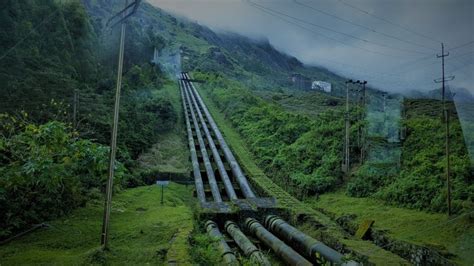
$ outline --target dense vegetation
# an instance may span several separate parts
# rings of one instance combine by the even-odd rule
[[[257,161],[264,171],[278,183],[293,190],[297,194],[302,196],[329,191],[333,189],[342,182],[341,160],[343,132],[343,118],[337,115],[336,111],[327,111],[312,119],[306,116],[289,112],[276,104],[269,103],[254,95],[252,91],[246,89],[239,83],[218,75],[195,73],[195,78],[207,80],[202,87],[206,89],[210,96],[247,142]],[[354,123],[351,130],[357,130],[358,124]]]
[[[253,153],[257,162],[271,178],[301,197],[327,192],[345,184],[341,170],[342,160],[344,121],[339,109],[328,108],[318,114],[306,115],[302,112],[289,111],[276,101],[266,101],[256,96],[254,91],[248,90],[241,83],[217,74],[205,74],[197,72],[194,76],[207,82],[202,86],[213,100],[242,136]],[[401,166],[393,167],[392,163],[379,162],[375,163],[368,161],[362,165],[358,162],[359,148],[351,146],[351,157],[353,158],[354,174],[347,185],[347,195],[359,197],[375,196],[389,203],[419,209],[442,211],[446,210],[444,141],[443,125],[438,112],[433,110],[440,110],[439,101],[406,100],[404,104],[407,111],[403,123],[407,132],[401,148]],[[459,121],[453,116],[451,126],[451,159],[454,207],[456,211],[471,208],[474,196],[472,170],[466,148],[463,139]],[[353,108],[351,112],[351,138],[353,143],[357,143],[357,128],[367,122],[355,120],[360,114],[361,109]]]
[[[0,161],[2,165],[0,169],[0,237],[4,237],[31,223],[42,222],[46,219],[54,218],[84,204],[87,198],[98,198],[100,190],[105,184],[108,165],[108,147],[87,140],[77,139],[77,133],[63,123],[54,121],[41,125],[19,121],[14,117],[6,115],[0,115]],[[117,161],[116,168],[116,187],[120,186],[125,173],[124,165]]]
[[[407,130],[407,135],[402,145],[401,168],[395,170],[391,167],[366,164],[357,172],[356,177],[349,183],[347,191],[350,196],[374,196],[385,200],[390,203],[418,209],[426,209],[434,211],[446,211],[446,180],[445,171],[446,161],[444,139],[444,124],[441,119],[441,113],[442,107],[440,101],[434,100],[408,100],[403,103],[406,113],[403,123]],[[471,208],[474,200],[474,188],[473,171],[464,141],[460,123],[456,116],[451,115],[450,132],[450,154],[453,204],[455,211],[467,210]],[[454,107],[451,102],[451,114]]]
[[[0,239],[33,223],[39,223],[70,211],[103,190],[108,166],[108,152],[115,88],[118,30],[105,27],[105,21],[88,16],[80,1],[69,1],[63,4],[56,1],[9,1],[1,2],[0,29],[0,73],[2,101],[0,105],[1,120],[0,125]],[[119,147],[116,180],[117,187],[142,184],[135,159],[157,141],[159,135],[173,129],[177,121],[177,111],[166,95],[155,92],[166,82],[166,78],[158,67],[148,63],[154,48],[162,49],[165,45],[164,39],[151,28],[144,28],[134,20],[127,28],[128,32],[126,40],[127,48],[124,72],[118,141]],[[74,105],[77,109],[74,118]]]

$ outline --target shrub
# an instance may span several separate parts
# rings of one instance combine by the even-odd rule
[[[398,173],[397,172],[397,168],[390,165],[380,165],[366,163],[358,169],[353,178],[349,181],[347,185],[346,192],[349,196],[358,197],[366,197],[371,195],[376,192],[382,187],[392,182]]]
[[[60,216],[85,203],[88,192],[98,188],[103,190],[106,181],[108,165],[108,148],[94,143],[90,141],[77,139],[75,133],[62,123],[53,121],[42,125],[36,125],[29,123],[15,123],[12,117],[4,116],[0,128],[0,159],[1,163],[0,169],[0,237],[4,237],[29,225]],[[122,163],[116,162],[116,184],[119,184],[125,170]],[[16,125],[17,133],[9,129],[12,125]]]

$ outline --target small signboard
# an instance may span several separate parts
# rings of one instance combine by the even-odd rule
[[[157,180],[156,183],[158,186],[161,186],[161,204],[163,204],[164,200],[163,202],[164,187],[169,185],[170,180]]]
[[[358,230],[356,231],[355,235],[357,238],[364,239],[365,237],[368,233],[370,229],[374,223],[376,221],[372,220],[364,220],[359,226]]]
[[[170,181],[168,180],[157,180],[156,183],[158,186],[168,186]]]

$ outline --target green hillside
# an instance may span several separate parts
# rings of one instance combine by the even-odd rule
[[[473,246],[474,167],[463,137],[463,130],[452,102],[447,102],[451,112],[451,150],[453,217],[445,217],[446,205],[444,130],[439,100],[405,98],[372,88],[367,89],[367,106],[362,106],[361,94],[352,91],[349,111],[351,168],[347,174],[342,169],[345,121],[345,79],[323,68],[304,65],[297,59],[274,48],[268,40],[257,40],[231,33],[216,33],[204,26],[169,14],[145,1],[127,23],[127,28],[114,193],[112,253],[97,250],[107,171],[118,52],[119,27],[108,28],[106,20],[123,7],[123,0],[20,1],[7,0],[0,3],[0,51],[6,51],[0,59],[1,100],[0,107],[0,241],[38,224],[46,223],[50,226],[0,248],[0,265],[33,264],[109,264],[163,264],[169,256],[191,263],[206,265],[219,263],[212,240],[201,234],[196,225],[191,187],[172,183],[163,206],[158,204],[158,189],[152,185],[158,176],[191,181],[189,159],[177,74],[183,71],[191,73],[220,124],[225,124],[225,138],[246,148],[233,147],[244,169],[255,175],[254,184],[273,186],[292,196],[280,205],[296,213],[305,208],[344,228],[347,234],[366,219],[373,219],[382,239],[367,239],[359,250],[368,251],[369,246],[382,246],[374,256],[380,263],[385,253],[394,252],[383,243],[385,236],[393,243],[400,241],[420,245],[457,263],[473,264],[469,254]],[[312,80],[330,81],[333,89],[331,93],[309,89],[307,82]],[[341,236],[345,245],[358,245],[363,241]],[[306,83],[304,90],[291,77],[297,77]],[[410,225],[392,221],[394,213]],[[431,227],[438,228],[420,236],[417,232]],[[448,227],[436,231],[443,223],[451,223]],[[305,229],[316,234],[311,226]],[[288,206],[297,202],[299,207]]]

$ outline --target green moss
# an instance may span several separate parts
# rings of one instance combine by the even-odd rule
[[[454,217],[449,218],[444,214],[426,212],[394,207],[385,205],[382,201],[369,198],[355,198],[344,195],[344,192],[340,192],[324,194],[317,200],[307,201],[310,205],[317,208],[321,208],[334,214],[338,217],[343,215],[356,214],[356,223],[360,224],[364,219],[371,219],[375,220],[374,228],[387,231],[388,236],[400,240],[435,248],[442,252],[449,252],[457,256],[456,261],[463,264],[470,265],[474,264],[474,227],[472,221],[469,217],[464,217],[450,222]]]
[[[70,215],[48,223],[49,227],[32,233],[0,248],[1,265],[38,264],[88,264],[93,263],[128,264],[160,264],[164,262],[167,252],[174,243],[179,243],[179,247],[171,249],[179,251],[175,255],[182,259],[187,259],[187,247],[182,245],[182,240],[170,241],[175,237],[186,239],[186,234],[192,227],[192,212],[188,204],[191,197],[190,187],[171,183],[169,187],[165,188],[164,205],[160,204],[160,189],[156,186],[141,187],[127,190],[115,195],[113,199],[110,227],[110,251],[104,252],[99,247],[103,207],[103,201],[90,201],[87,206],[73,211]]]

